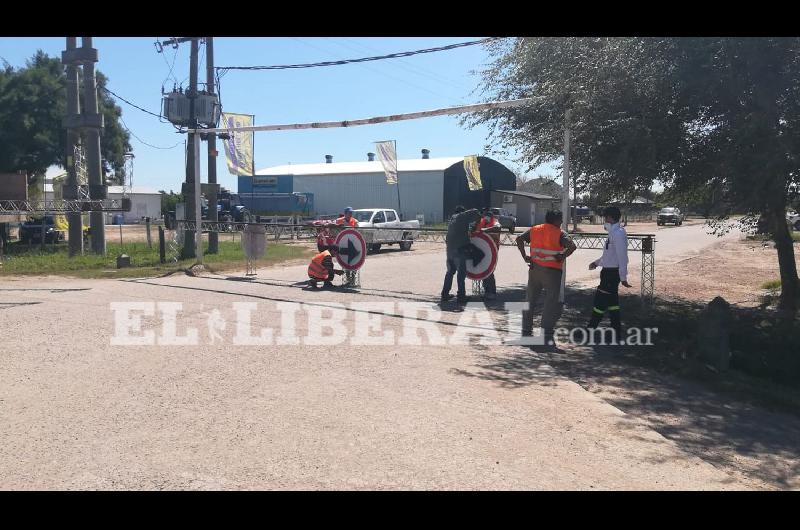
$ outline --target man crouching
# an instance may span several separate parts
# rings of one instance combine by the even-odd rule
[[[332,281],[335,275],[340,275],[344,273],[344,270],[335,269],[333,263],[331,249],[337,249],[329,246],[313,257],[308,268],[308,274],[309,278],[308,285],[317,289],[319,281],[324,281],[323,288],[329,288],[333,287]]]

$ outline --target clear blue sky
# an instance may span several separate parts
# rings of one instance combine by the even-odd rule
[[[423,110],[476,102],[481,96],[474,92],[479,79],[470,72],[486,64],[489,56],[480,45],[433,53],[366,63],[298,70],[262,71],[231,71],[222,78],[222,100],[225,111],[254,114],[257,124],[289,123],[351,119]],[[324,162],[324,154],[334,155],[334,162],[366,160],[366,152],[374,151],[373,140],[396,140],[399,158],[419,158],[421,148],[430,148],[432,157],[483,154],[488,140],[485,126],[470,130],[461,126],[456,115],[395,123],[336,129],[255,133],[255,163],[257,170],[274,165]],[[297,37],[266,38],[218,37],[214,40],[216,66],[290,64],[363,57],[433,47],[470,40],[476,37],[417,37],[385,38],[341,37]],[[162,83],[168,91],[176,81],[188,86],[189,43],[182,44],[177,51],[168,46],[161,55],[154,48],[155,37],[100,37],[93,39],[100,56],[98,67],[109,79],[108,89],[145,108],[159,114]],[[184,135],[177,134],[172,126],[118,101],[126,125],[143,141],[160,147],[179,146],[165,150],[152,148],[131,137],[135,155],[133,184],[178,191],[184,178]],[[39,49],[58,57],[65,46],[65,38],[0,37],[0,58],[18,68]],[[219,141],[218,182],[236,191],[236,178],[227,172],[222,145]],[[204,54],[201,47],[201,81],[205,81]],[[542,171],[556,175],[555,170],[545,166]]]

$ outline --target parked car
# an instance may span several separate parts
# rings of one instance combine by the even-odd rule
[[[391,209],[355,209],[353,215],[358,223],[358,228],[376,228],[380,230],[370,230],[363,233],[365,241],[372,252],[378,252],[383,244],[389,245],[398,244],[401,250],[410,250],[413,242],[417,235],[420,227],[418,220],[406,221],[400,221],[396,211]]]
[[[501,208],[491,208],[491,210],[494,215],[500,223],[502,228],[508,229],[510,233],[514,233],[516,228],[517,221],[516,217],[506,210]]]
[[[43,218],[34,218],[23,223],[19,228],[19,238],[22,243],[41,243],[42,239]],[[44,216],[44,243],[55,243],[66,240],[64,232],[57,229],[54,216]]]
[[[660,210],[657,217],[657,225],[662,226],[668,223],[672,223],[676,226],[680,226],[684,220],[684,216],[678,208],[672,207],[665,207]]]
[[[796,231],[800,231],[800,214],[795,211],[788,211],[786,215],[787,220],[792,229]]]

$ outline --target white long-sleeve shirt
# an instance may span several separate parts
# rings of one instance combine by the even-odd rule
[[[619,222],[611,225],[608,232],[608,236],[602,256],[593,263],[602,267],[619,268],[620,281],[627,281],[628,256],[627,253],[627,235],[625,229],[621,227]]]

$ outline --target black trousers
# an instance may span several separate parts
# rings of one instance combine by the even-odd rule
[[[620,282],[619,272],[619,268],[602,268],[600,278],[600,284],[597,288],[594,298],[594,303],[588,327],[593,328],[597,327],[608,310],[611,326],[617,333],[618,339],[621,334],[621,321],[618,290]]]

